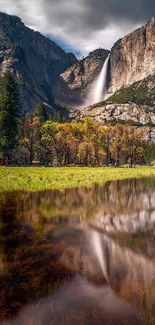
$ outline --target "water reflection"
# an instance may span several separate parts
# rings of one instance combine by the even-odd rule
[[[75,277],[69,285],[64,285],[52,295],[49,296],[25,308],[16,318],[15,323],[10,321],[3,323],[6,325],[28,325],[26,324],[37,325],[41,324],[44,325],[64,325],[62,324],[71,325],[85,324],[96,325],[112,325],[129,324],[136,325],[144,324],[146,320],[142,311],[132,307],[124,301],[116,297],[112,290],[107,286],[100,288],[87,281],[85,278],[79,277]]]
[[[91,189],[83,188],[61,191],[46,191],[38,193],[28,193],[24,192],[0,194],[0,317],[4,324],[28,324],[27,319],[33,324],[120,324],[121,320],[125,323],[134,324],[143,323],[146,316],[152,324],[154,323],[155,309],[155,242],[154,238],[155,228],[155,178],[146,179],[109,182],[102,186],[95,184]],[[94,238],[100,241],[94,250]],[[96,251],[97,247],[101,248],[99,254]],[[96,235],[99,230],[100,236]]]

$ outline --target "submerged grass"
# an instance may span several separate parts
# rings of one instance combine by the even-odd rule
[[[58,189],[62,190],[66,188],[70,188],[74,187],[83,186],[89,187],[92,183],[103,183],[107,181],[117,180],[120,179],[135,178],[151,176],[155,176],[155,168],[151,167],[122,168],[104,167],[99,167],[95,168],[91,167],[73,167],[57,168],[35,167],[0,167],[0,192],[19,190],[35,191],[39,191],[47,189]]]

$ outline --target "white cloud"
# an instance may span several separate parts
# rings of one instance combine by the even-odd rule
[[[26,25],[64,43],[75,51],[79,51],[81,55],[85,55],[92,50],[99,47],[110,49],[115,41],[129,32],[137,26],[137,20],[138,22],[139,26],[144,19],[144,15],[140,16],[138,8],[145,1],[141,0],[138,0],[134,6],[131,2],[130,6],[126,1],[126,6],[119,6],[123,0],[67,0],[0,0],[0,10],[12,14],[18,15]],[[152,0],[147,1],[153,3]],[[131,5],[135,8],[130,8]]]

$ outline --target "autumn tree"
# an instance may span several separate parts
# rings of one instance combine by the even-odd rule
[[[111,154],[114,159],[115,159],[117,167],[118,167],[123,163],[125,162],[125,153],[126,149],[125,134],[125,128],[122,124],[118,124],[118,125],[113,126],[111,130],[112,134],[112,136],[110,148]]]
[[[112,127],[110,126],[106,127],[108,126],[102,126],[100,127],[101,129],[100,136],[101,146],[103,149],[103,151],[105,155],[105,162],[106,166],[109,166],[109,164],[111,157],[111,153],[110,149],[112,138]]]
[[[31,114],[27,114],[27,116],[20,121],[19,131],[20,133],[20,146],[26,155],[29,165],[32,165],[32,163],[34,159],[38,160],[40,156],[41,152],[40,141],[40,132],[41,124],[39,118],[30,113]]]
[[[84,162],[84,163],[87,167],[89,164],[92,165],[99,165],[99,155],[100,141],[99,128],[99,124],[95,121],[91,119],[87,118],[86,118],[84,122],[83,129],[83,141],[80,146],[80,150],[82,154],[85,161]]]
[[[136,166],[134,165],[142,160],[142,154],[143,150],[142,143],[144,140],[144,133],[142,130],[132,126],[126,126],[125,135],[126,133],[126,149],[128,160],[130,167]]]

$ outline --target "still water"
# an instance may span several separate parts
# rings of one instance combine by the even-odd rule
[[[62,325],[135,324],[155,324],[155,178],[146,178],[137,180],[133,179],[123,181],[109,182],[103,185],[94,184],[90,189],[85,188],[67,189],[63,191],[46,191],[33,193],[21,192],[6,193],[0,194],[0,325],[28,325]]]

